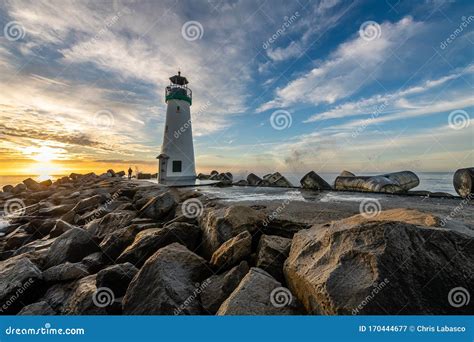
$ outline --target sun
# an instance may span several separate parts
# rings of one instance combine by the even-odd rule
[[[40,162],[50,162],[58,158],[58,155],[55,149],[48,146],[40,146],[42,147],[38,148],[37,152],[33,154],[32,158],[37,161]]]

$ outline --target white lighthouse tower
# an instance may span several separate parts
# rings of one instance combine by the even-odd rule
[[[169,78],[171,84],[166,87],[165,96],[165,100],[167,104],[166,118],[162,148],[161,153],[158,157],[158,182],[162,184],[168,184],[179,183],[180,181],[189,182],[194,182],[196,177],[191,118],[190,113],[190,107],[192,103],[192,90],[187,86],[188,80],[179,73]]]

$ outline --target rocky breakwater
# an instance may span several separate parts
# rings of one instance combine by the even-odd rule
[[[29,180],[21,186],[8,187],[0,195],[0,206],[7,208],[8,225],[0,238],[0,313],[58,315],[121,314],[210,315],[366,314],[404,313],[409,314],[443,313],[454,314],[474,313],[473,303],[461,297],[473,288],[474,250],[472,227],[454,221],[442,222],[435,216],[411,210],[381,211],[377,217],[368,218],[358,215],[343,220],[312,226],[268,216],[264,206],[250,206],[230,205],[207,198],[195,190],[175,189],[144,182],[130,181],[109,172],[99,176],[74,174],[46,185]],[[317,176],[309,175],[304,183],[309,186],[326,187]]]

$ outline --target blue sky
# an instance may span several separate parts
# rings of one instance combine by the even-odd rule
[[[187,77],[193,90],[193,127],[198,172],[214,169],[234,171],[331,172],[347,169],[358,173],[410,169],[416,171],[449,171],[474,165],[474,5],[469,1],[204,1],[5,1],[0,4],[0,79],[0,114],[3,137],[0,147],[0,166],[22,163],[46,153],[69,168],[96,168],[103,165],[134,166],[153,171],[161,143],[165,113],[164,88],[178,69]]]

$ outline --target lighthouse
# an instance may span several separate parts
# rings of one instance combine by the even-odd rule
[[[165,99],[167,106],[163,142],[160,155],[157,157],[158,161],[158,182],[162,184],[167,184],[178,183],[182,181],[189,182],[194,182],[196,177],[191,118],[190,109],[192,102],[192,92],[188,85],[188,80],[179,73],[169,78],[170,83],[165,90]]]

